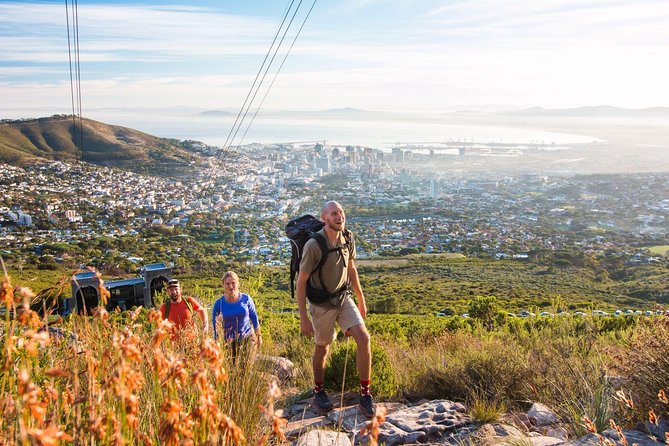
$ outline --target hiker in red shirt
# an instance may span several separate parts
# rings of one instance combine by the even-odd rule
[[[160,309],[162,317],[175,324],[176,329],[182,329],[193,325],[193,313],[197,313],[202,322],[203,331],[206,333],[208,330],[207,316],[205,311],[201,304],[195,298],[188,296],[182,296],[182,292],[180,284],[177,279],[172,279],[168,281],[167,289],[167,293],[169,297],[168,301],[161,305]]]

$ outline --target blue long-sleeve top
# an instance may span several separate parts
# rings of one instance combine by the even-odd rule
[[[258,329],[259,322],[254,302],[248,294],[240,293],[239,299],[233,303],[228,302],[223,295],[215,302],[212,313],[212,319],[214,338],[218,339],[217,326],[218,319],[222,318],[222,323],[224,337],[226,341],[233,340],[240,340],[252,335],[253,331]]]

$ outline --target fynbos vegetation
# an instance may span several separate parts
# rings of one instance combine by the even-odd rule
[[[277,384],[248,351],[233,360],[228,347],[204,336],[199,330],[182,332],[173,339],[171,323],[161,319],[159,312],[139,307],[132,311],[107,313],[102,306],[94,310],[92,316],[71,316],[64,320],[36,309],[33,291],[23,286],[13,286],[8,275],[2,282],[1,372],[0,431],[7,444],[57,444],[61,442],[114,444],[273,444],[283,442],[283,421],[274,410],[309,388],[310,341],[300,337],[295,315],[268,313],[260,282],[254,285],[266,340],[261,349],[290,358],[298,368],[291,393],[284,400]],[[654,318],[581,316],[508,318],[493,296],[471,299],[471,318],[426,316],[420,319],[397,315],[371,314],[368,325],[374,339],[376,391],[381,399],[445,398],[466,403],[475,422],[497,421],[505,412],[526,408],[527,401],[540,401],[552,407],[574,436],[612,426],[630,426],[647,419],[649,411],[658,419],[668,416],[667,406],[657,392],[666,386],[669,365],[665,359],[669,328],[664,316]],[[355,385],[354,346],[342,341],[334,346],[328,373],[335,390]],[[372,435],[383,419],[380,414],[367,428]]]

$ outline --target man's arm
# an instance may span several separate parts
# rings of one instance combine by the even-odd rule
[[[357,296],[357,305],[362,317],[365,318],[367,313],[367,308],[364,296],[360,282],[357,270],[354,259],[350,259],[347,269],[348,271],[348,276],[353,290]]]
[[[306,301],[306,294],[307,282],[309,279],[310,274],[304,271],[300,271],[297,278],[296,289],[296,295],[300,320],[300,330],[303,335],[310,336],[313,334],[313,325],[308,315]]]
[[[209,326],[207,320],[207,316],[205,310],[201,307],[197,312],[201,319],[203,324],[203,332],[207,334],[209,330]]]
[[[207,320],[207,316],[203,306],[196,300],[193,298],[189,297],[196,313],[198,314],[202,321],[203,325],[203,331],[204,333],[208,333],[209,328]]]

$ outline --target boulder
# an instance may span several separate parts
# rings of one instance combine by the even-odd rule
[[[547,436],[540,435],[538,436],[533,436],[529,438],[529,440],[533,446],[550,446],[558,444],[563,444],[563,440],[558,438]]]
[[[530,421],[526,413],[518,412],[506,414],[500,418],[500,422],[513,425],[519,429],[523,432],[528,432],[531,425]]]
[[[386,416],[386,422],[391,424],[407,432],[421,431],[428,435],[440,434],[448,430],[453,430],[471,424],[471,418],[467,415],[463,413],[464,406],[447,400],[435,400],[418,406],[408,407]]]
[[[639,446],[656,446],[661,443],[657,441],[657,440],[653,435],[635,430],[623,430],[623,434],[627,440],[627,444],[636,444]],[[616,442],[617,445],[622,445],[623,443],[617,432],[613,429],[607,429],[600,434]]]
[[[498,423],[492,424],[488,423],[483,425],[470,434],[465,444],[473,443],[473,444],[485,446],[500,445],[511,445],[519,443],[519,439],[526,438],[522,431],[514,426],[507,424],[502,424]]]
[[[557,438],[562,440],[565,441],[568,439],[568,434],[567,430],[561,427],[553,427],[551,428],[547,428],[545,432],[544,433],[545,436]]]
[[[484,445],[492,444],[497,435],[496,431],[493,425],[488,423],[481,426],[470,434],[465,444]]]
[[[310,446],[314,445],[325,446],[352,446],[352,444],[346,433],[326,430],[312,430],[303,435],[292,444],[295,446]]]
[[[380,444],[383,444],[387,446],[391,446],[411,444],[421,442],[426,438],[426,434],[422,431],[416,432],[407,432],[389,423],[383,423],[380,427],[378,440]]]
[[[644,422],[642,425],[635,429],[642,432],[646,432],[652,435],[657,438],[660,442],[664,442],[666,440],[665,433],[669,431],[669,421],[663,418],[660,418],[657,425],[648,421]]]
[[[527,415],[532,424],[537,427],[554,425],[559,423],[559,419],[557,415],[549,408],[543,404],[539,403],[534,403],[528,412]]]
[[[358,431],[364,426],[369,419],[361,413],[359,408],[355,405],[341,410],[334,410],[330,412],[325,416],[328,421],[336,426],[341,426],[341,428],[349,432]]]
[[[283,383],[291,381],[294,377],[294,364],[286,358],[259,354],[256,359],[266,371],[277,377],[279,381]]]
[[[496,436],[501,437],[511,437],[518,438],[523,436],[523,432],[514,426],[507,424],[494,423],[493,425]]]

